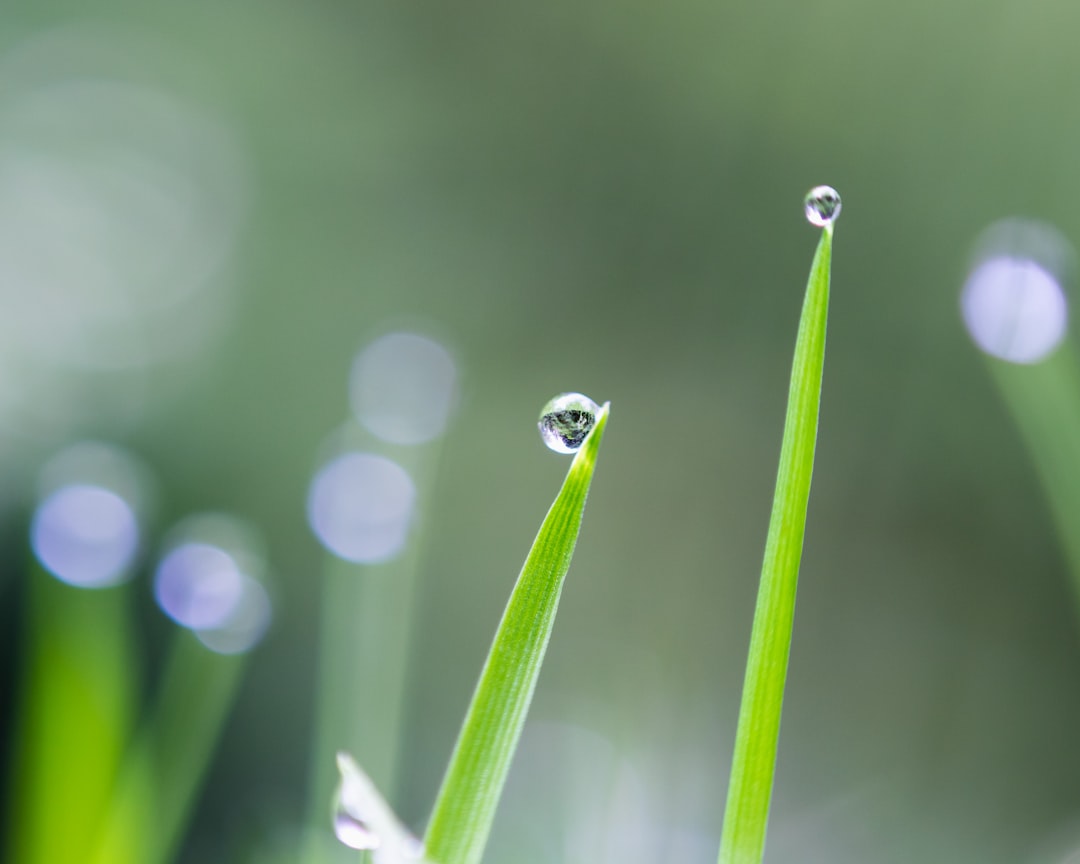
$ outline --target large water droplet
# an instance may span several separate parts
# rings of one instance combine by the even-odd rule
[[[379,839],[369,828],[365,823],[350,814],[339,800],[335,809],[333,824],[334,832],[339,841],[350,848],[357,850],[372,850],[379,847]]]
[[[541,436],[545,444],[552,450],[559,453],[571,453],[579,449],[595,424],[599,406],[585,395],[578,393],[563,393],[550,400],[542,409],[538,425]]]
[[[834,188],[825,185],[815,187],[808,192],[804,201],[805,214],[808,221],[818,227],[825,227],[835,221],[841,211],[842,206],[840,196]]]

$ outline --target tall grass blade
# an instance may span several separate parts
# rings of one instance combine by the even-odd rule
[[[789,656],[796,591],[814,459],[823,368],[830,281],[832,224],[823,229],[810,272],[796,343],[778,475],[751,638],[719,855],[719,864],[758,864],[762,860],[773,782],[784,688]]]

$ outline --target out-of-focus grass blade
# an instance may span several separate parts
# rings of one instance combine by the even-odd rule
[[[777,481],[751,638],[719,855],[719,864],[758,864],[762,860],[774,774],[782,705],[791,640],[796,591],[814,459],[823,368],[830,281],[832,224],[825,225],[810,272],[796,343]]]
[[[1016,364],[988,357],[990,371],[1020,432],[1048,501],[1050,511],[1072,573],[1078,602],[1080,598],[1080,495],[1080,358],[1074,345],[1068,340],[1046,359],[1034,365]]]
[[[498,802],[535,687],[553,624],[564,579],[570,564],[609,409],[606,403],[598,414],[595,427],[575,457],[562,488],[544,520],[516,584],[496,634],[437,799],[425,839],[425,857],[437,864],[479,864]]]
[[[174,640],[155,706],[126,756],[101,830],[96,835],[97,841],[81,860],[94,864],[167,864],[174,858],[234,700],[246,665],[246,655],[221,656],[200,645],[191,633],[185,630],[174,633]]]
[[[8,860],[25,864],[86,864],[87,850],[107,806],[130,729],[133,706],[135,640],[131,631],[129,586],[89,590],[62,585],[35,563],[29,578],[25,668],[20,702],[8,840]]]
[[[415,621],[415,597],[420,578],[424,528],[423,511],[436,481],[442,446],[437,443],[400,452],[395,459],[413,478],[419,500],[410,538],[400,556],[379,564],[354,564],[326,551],[324,558],[317,686],[308,809],[308,827],[301,852],[304,864],[335,864],[356,861],[356,854],[342,845],[327,831],[331,812],[335,753],[345,750],[357,759],[388,801],[398,793],[401,740],[410,645]]]

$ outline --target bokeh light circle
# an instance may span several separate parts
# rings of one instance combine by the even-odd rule
[[[44,567],[61,581],[77,587],[98,588],[114,585],[127,579],[138,547],[138,525],[132,506],[116,492],[97,485],[73,484],[58,489],[45,498],[35,512],[31,527],[31,542],[33,550]]]
[[[162,611],[178,624],[191,630],[203,645],[217,653],[234,654],[249,650],[261,640],[272,621],[272,603],[261,580],[266,566],[260,535],[248,523],[226,513],[201,513],[186,518],[171,531],[154,576],[154,595]]]
[[[166,554],[157,567],[154,583],[155,598],[164,612],[181,626],[193,629],[218,627],[228,620],[240,600],[243,590],[243,577],[234,559],[222,549],[205,543],[189,542],[175,547]]]
[[[409,332],[393,332],[378,338],[358,354],[353,364],[350,381],[350,399],[356,417],[372,433],[383,440],[396,444],[415,445],[435,439],[443,434],[456,402],[457,372],[454,359],[444,346],[428,337]]]
[[[1075,256],[1070,242],[1052,226],[1027,219],[1006,219],[992,225],[981,234],[976,246],[974,261],[961,293],[961,312],[967,330],[978,347],[991,356],[1017,364],[1038,363],[1054,351],[1066,334],[1068,322],[1068,303],[1063,285],[1071,271]]]
[[[308,498],[308,517],[312,530],[327,549],[342,558],[359,563],[377,563],[394,557],[403,548],[412,518],[415,502],[415,487],[408,473],[394,461],[372,453],[350,452],[333,459],[318,471],[311,485]]]
[[[1065,336],[1068,314],[1066,298],[1058,280],[1040,265],[1030,259],[1009,257],[995,257],[981,263],[971,274],[966,282],[962,298],[963,316],[970,334],[978,346],[988,354],[1014,363],[1027,364],[1038,362],[1054,350]]]

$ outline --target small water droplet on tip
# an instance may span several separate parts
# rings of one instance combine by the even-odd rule
[[[553,451],[565,454],[572,453],[580,448],[595,424],[599,406],[592,400],[580,393],[563,393],[550,400],[542,409],[538,424],[541,437],[546,446]]]
[[[379,847],[379,838],[360,820],[350,814],[339,804],[334,815],[333,824],[334,833],[340,842],[352,849],[359,850],[373,850]]]
[[[840,197],[836,190],[827,185],[815,186],[808,192],[804,201],[805,214],[807,219],[812,225],[823,228],[835,221],[840,214],[842,206]]]

